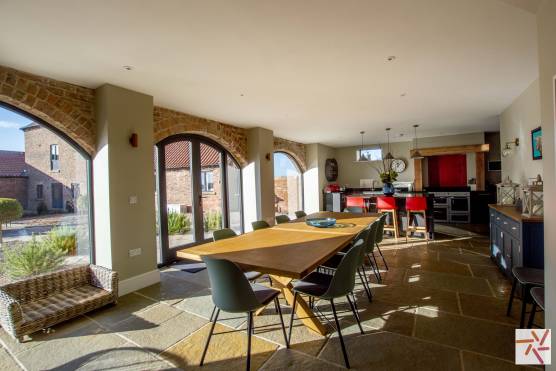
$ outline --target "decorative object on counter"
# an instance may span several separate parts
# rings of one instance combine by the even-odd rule
[[[336,223],[336,219],[334,218],[311,218],[306,220],[307,225],[319,228],[326,228],[334,226]]]
[[[543,128],[539,127],[534,129],[531,132],[532,150],[532,154],[533,160],[537,160],[542,159],[542,129]]]
[[[515,138],[515,140],[511,141],[505,143],[505,147],[502,150],[502,156],[505,157],[506,157],[512,154],[513,152],[513,150],[511,146],[512,144],[516,149],[519,145],[519,138]]]
[[[332,182],[337,180],[338,174],[338,165],[337,161],[333,158],[330,158],[325,160],[325,176],[327,181]]]
[[[543,183],[541,175],[539,174],[533,184],[522,187],[522,215],[529,217],[536,216],[543,216],[544,212],[543,203]]]
[[[411,158],[414,159],[423,159],[424,157],[420,152],[418,148],[418,142],[417,129],[419,126],[420,125],[416,124],[414,126],[413,124],[415,136],[414,134],[415,142],[415,146],[414,150],[411,155]]]
[[[515,206],[518,196],[519,189],[520,185],[512,182],[508,176],[503,182],[496,185],[497,189],[497,204],[502,205]]]
[[[406,164],[404,160],[402,159],[393,159],[391,165],[391,170],[393,170],[397,172],[398,174],[403,172],[406,168]]]

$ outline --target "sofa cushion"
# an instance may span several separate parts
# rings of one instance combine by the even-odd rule
[[[25,303],[21,305],[23,316],[24,326],[37,322],[47,325],[53,320],[59,317],[66,317],[73,314],[77,315],[87,310],[93,309],[108,302],[112,296],[111,292],[89,285],[84,285],[55,293],[42,299]]]

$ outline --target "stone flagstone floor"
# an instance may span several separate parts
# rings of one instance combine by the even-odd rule
[[[504,313],[511,284],[497,269],[488,257],[488,239],[484,236],[458,232],[458,236],[437,235],[437,240],[426,244],[419,240],[396,244],[393,240],[386,240],[383,248],[390,270],[382,269],[384,281],[379,285],[372,275],[374,299],[370,304],[360,286],[356,294],[365,334],[360,334],[346,303],[340,303],[342,328],[353,370],[515,370],[526,369],[514,365],[514,334],[520,304],[516,305],[511,318]],[[101,309],[32,336],[20,345],[0,329],[0,370],[14,370],[139,370],[196,369],[209,328],[208,320],[212,307],[207,270],[192,274],[166,267],[162,272],[161,283],[121,297],[118,305]],[[294,323],[292,346],[289,350],[285,348],[278,317],[270,306],[259,316],[255,317],[255,335],[252,346],[252,370],[334,370],[344,368],[337,334],[323,337],[305,328],[297,319]],[[246,337],[244,316],[222,313],[203,370],[243,370],[245,366]],[[318,302],[318,308],[324,318],[332,319],[330,309],[325,302]],[[291,309],[282,301],[284,315],[289,319]]]

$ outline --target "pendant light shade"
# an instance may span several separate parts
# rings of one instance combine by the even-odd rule
[[[418,148],[418,145],[417,128],[420,126],[416,124],[414,126],[413,124],[415,136],[415,147],[413,152],[411,156],[412,159],[423,159],[424,157],[420,152]]]
[[[388,128],[386,129],[387,133],[387,151],[388,151],[385,157],[383,158],[386,160],[393,160],[394,158],[390,151],[390,130],[392,129]]]
[[[364,144],[363,139],[365,132],[366,131],[362,131],[360,132],[361,138],[361,146],[359,150],[359,155],[357,161],[364,162],[368,161],[369,159],[364,155],[363,151],[364,147],[363,149]]]

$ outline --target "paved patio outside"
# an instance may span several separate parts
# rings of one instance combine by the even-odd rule
[[[514,366],[514,330],[518,322],[519,305],[515,305],[512,317],[504,316],[510,285],[490,260],[487,237],[462,233],[458,237],[439,235],[440,239],[427,245],[421,241],[396,244],[390,239],[383,249],[390,267],[388,272],[383,271],[384,282],[378,285],[372,275],[374,299],[370,304],[361,287],[357,287],[357,300],[366,335],[359,334],[346,302],[340,304],[342,328],[353,369],[366,370],[523,370],[528,368]],[[209,328],[209,318],[212,308],[207,270],[192,274],[166,267],[162,272],[161,283],[121,297],[118,305],[101,309],[55,327],[44,333],[36,334],[20,345],[0,329],[0,369],[55,370],[139,370],[196,369]],[[272,306],[255,319],[255,335],[252,346],[252,369],[271,370],[289,369],[310,370],[334,370],[343,368],[342,355],[336,333],[323,337],[307,329],[297,319],[294,325],[291,350],[285,348],[278,318]],[[202,370],[243,370],[245,366],[246,336],[244,316],[222,313]],[[331,320],[330,307],[324,302],[318,302],[319,311]],[[282,311],[288,319],[291,309],[282,301]]]

